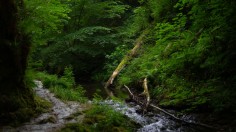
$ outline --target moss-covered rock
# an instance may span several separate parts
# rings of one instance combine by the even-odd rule
[[[68,123],[70,124],[66,124],[65,127],[60,130],[62,132],[90,132],[91,131],[89,127],[89,126],[84,125],[76,123]]]
[[[38,122],[40,124],[51,123],[55,123],[56,121],[56,117],[54,116],[49,116],[49,117]]]
[[[89,110],[85,111],[85,116],[82,122],[83,123],[78,123],[68,124],[60,131],[85,131],[83,132],[90,131],[106,131],[108,130],[114,132],[125,132],[134,131],[138,126],[137,124],[130,120],[125,116],[120,113],[115,111],[111,108],[108,106],[94,106]]]
[[[41,113],[50,111],[51,109],[50,108],[52,107],[52,103],[46,100],[39,97],[40,96],[35,96],[36,109],[34,110],[38,113]]]

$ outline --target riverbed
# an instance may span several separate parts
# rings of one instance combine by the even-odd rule
[[[68,101],[62,101],[54,96],[48,89],[44,88],[41,81],[34,81],[37,86],[34,90],[36,94],[42,98],[52,103],[53,107],[52,107],[50,112],[44,113],[33,119],[29,122],[25,123],[21,126],[16,128],[10,127],[5,127],[1,130],[4,132],[51,132],[59,130],[67,123],[79,122],[83,120],[83,115],[74,116],[73,118],[68,118],[72,115],[77,112],[83,111],[87,105],[76,102]],[[181,122],[177,122],[168,116],[161,112],[155,111],[151,111],[144,113],[140,112],[141,108],[140,106],[133,102],[126,103],[124,102],[120,102],[112,100],[102,100],[104,101],[95,102],[89,101],[85,104],[91,105],[95,103],[101,105],[106,105],[111,107],[118,112],[120,112],[141,126],[141,127],[136,130],[138,132],[197,132],[201,131],[202,132],[206,131],[207,132],[211,130],[202,127],[194,126]],[[179,118],[188,122],[195,122],[195,116],[191,115],[181,115]],[[177,112],[169,110],[168,111],[174,114]]]

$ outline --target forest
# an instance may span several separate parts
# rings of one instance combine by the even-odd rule
[[[174,128],[170,127],[161,128],[153,131],[236,131],[236,99],[236,35],[236,1],[230,0],[99,0],[0,0],[0,131],[16,130],[21,131],[27,131],[25,127],[20,127],[25,123],[43,114],[54,110],[54,100],[44,94],[38,95],[37,91],[47,90],[54,94],[57,99],[66,105],[59,106],[64,108],[77,104],[83,110],[70,113],[70,115],[62,118],[64,122],[60,124],[57,131],[116,131],[120,132],[127,131],[145,131],[144,126],[148,124],[137,123],[128,116],[112,107],[108,107],[106,103],[110,101],[128,105],[133,101],[141,107],[136,111],[145,118],[150,112],[154,115],[164,111],[164,116],[173,115],[174,120],[178,120]],[[41,124],[51,123],[57,125],[59,117],[52,115],[36,123]],[[184,119],[184,115],[188,115],[197,123],[191,123],[190,119]],[[43,131],[52,130],[50,126]],[[78,120],[70,123],[70,119]],[[82,122],[78,118],[83,116]],[[181,126],[185,123],[191,125]],[[32,127],[29,131],[35,131]],[[68,105],[73,101],[73,105]]]

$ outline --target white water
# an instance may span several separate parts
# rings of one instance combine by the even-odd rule
[[[1,130],[0,131],[7,132],[49,132],[56,131],[63,127],[66,123],[72,122],[76,122],[80,121],[84,118],[82,117],[78,117],[75,119],[68,120],[67,118],[72,114],[78,111],[82,111],[84,109],[83,108],[79,103],[75,102],[63,102],[55,97],[54,98],[54,94],[50,93],[48,89],[43,88],[43,85],[41,81],[35,81],[35,82],[37,86],[35,89],[36,94],[41,97],[47,100],[53,104],[53,107],[51,111],[43,114],[38,117],[33,119],[29,122],[24,124],[23,126],[16,128],[9,127],[5,127]],[[150,112],[144,115],[141,114],[136,111],[141,109],[139,105],[133,104],[128,105],[124,103],[124,104],[110,100],[106,100],[102,102],[99,102],[100,105],[108,105],[115,109],[117,111],[121,112],[135,122],[141,125],[142,127],[137,130],[137,132],[181,132],[196,131],[196,130],[183,127],[179,124],[176,123],[161,113],[153,114],[155,113],[150,113]],[[53,122],[39,123],[41,122],[48,119],[49,118],[53,118],[56,120]]]
[[[115,109],[117,111],[121,112],[135,122],[141,125],[142,127],[137,130],[137,132],[172,132],[195,131],[197,130],[187,128],[175,122],[167,117],[162,113],[155,114],[150,112],[144,115],[137,113],[137,110],[140,110],[140,107],[141,106],[132,104],[133,105],[132,107],[127,105],[128,104],[124,104],[111,100],[105,100],[104,102],[100,102],[101,105],[108,105]]]

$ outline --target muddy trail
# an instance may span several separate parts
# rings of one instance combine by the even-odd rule
[[[26,123],[21,126],[17,128],[7,127],[5,127],[1,130],[4,132],[49,132],[56,131],[63,127],[66,123],[74,122],[78,122],[83,119],[83,115],[81,115],[72,119],[69,117],[73,114],[84,109],[85,106],[80,104],[81,103],[69,101],[70,102],[64,102],[55,97],[53,93],[49,92],[49,90],[44,88],[43,89],[43,85],[41,81],[35,81],[37,87],[34,89],[36,94],[42,98],[52,103],[52,107],[50,111],[46,113],[40,114],[37,118],[31,119],[31,121]]]

